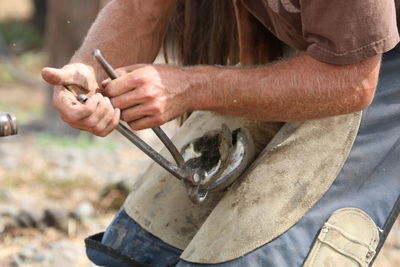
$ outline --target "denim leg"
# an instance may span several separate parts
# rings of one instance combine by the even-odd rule
[[[101,238],[101,245],[113,252],[113,255],[119,254],[131,260],[127,266],[141,266],[139,264],[158,267],[173,266],[179,261],[179,257],[182,251],[167,244],[140,227],[136,222],[129,217],[123,209],[118,212],[118,213]],[[90,252],[89,258],[95,263],[101,258],[97,253]],[[124,266],[122,265],[103,265],[104,266]],[[94,242],[92,237],[90,241]]]

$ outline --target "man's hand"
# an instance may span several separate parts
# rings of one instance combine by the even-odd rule
[[[185,112],[191,110],[193,100],[189,92],[188,74],[182,68],[164,65],[134,65],[115,70],[122,76],[114,80],[106,80],[102,83],[105,88],[105,94],[110,97],[113,106],[122,110],[121,119],[127,122],[132,129],[137,130],[159,126],[181,115]]]
[[[99,89],[93,69],[87,65],[76,63],[64,66],[62,69],[46,68],[42,69],[42,76],[44,80],[53,85],[55,85],[53,97],[53,105],[59,111],[61,119],[68,123],[71,127],[87,131],[99,136],[106,136],[116,127],[119,121],[120,113],[120,109],[114,109],[111,104],[109,98],[105,97],[98,93]],[[89,98],[87,102],[83,104],[76,100],[76,96],[81,93],[88,94]],[[68,90],[66,86],[73,91]]]

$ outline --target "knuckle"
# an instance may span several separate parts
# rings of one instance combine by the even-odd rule
[[[126,73],[126,72],[125,68],[121,67],[122,68],[118,68],[115,70],[118,75],[122,75]]]
[[[87,127],[95,129],[98,124],[97,120],[95,119],[88,119],[85,124]]]
[[[126,88],[130,88],[134,86],[132,86],[134,80],[136,79],[134,75],[130,73],[124,76],[121,76],[121,86]]]
[[[129,77],[128,81],[131,81],[135,83],[136,84],[141,84],[143,86],[149,83],[149,79],[146,77],[142,75],[144,74],[139,71],[134,71],[126,75]]]
[[[106,128],[104,124],[100,123],[98,124],[94,127],[92,128],[92,132],[98,136],[102,136],[100,135],[104,134]]]
[[[100,133],[96,132],[92,130],[91,133],[96,136],[100,136]]]
[[[160,102],[156,102],[152,104],[151,107],[151,111],[156,114],[162,114],[164,110],[164,105]]]
[[[132,121],[134,119],[133,112],[130,112],[128,109],[127,111],[123,111],[121,112],[121,116],[120,116],[123,121]]]
[[[114,96],[115,94],[114,86],[114,82],[112,81],[110,81],[106,86],[104,89],[104,91],[105,95],[110,96]]]
[[[137,125],[134,123],[128,123],[128,125],[131,129],[135,130],[139,130],[135,127]]]
[[[125,111],[124,110],[121,114],[121,116],[120,116],[123,121],[128,121],[130,116],[129,117],[129,112]]]
[[[98,110],[105,112],[106,111],[109,109],[109,105],[107,101],[108,100],[102,99],[99,103]]]
[[[137,130],[141,130],[144,128],[142,127],[141,127],[140,123],[136,122],[132,122],[128,124],[132,130],[139,131]]]
[[[102,132],[98,134],[97,135],[97,136],[101,137],[105,137],[109,134],[106,132]]]
[[[161,125],[165,123],[165,121],[162,116],[156,116],[154,117],[153,117],[151,121],[152,123],[157,125]]]
[[[89,114],[89,115],[94,113],[96,110],[97,106],[95,105],[91,105],[89,106],[85,106],[82,112]]]
[[[104,130],[102,126],[103,125],[97,125],[92,129],[93,133],[97,134],[95,135],[100,135],[103,131]]]
[[[105,95],[110,96],[112,96],[110,91],[111,91],[110,87],[110,83],[109,83],[105,85],[104,90],[105,91],[103,91]]]
[[[143,93],[143,97],[147,100],[153,100],[157,97],[158,93],[157,90],[156,90],[152,88],[147,88]]]
[[[111,101],[111,105],[114,107],[120,107],[122,103],[121,104],[120,98],[112,98]]]

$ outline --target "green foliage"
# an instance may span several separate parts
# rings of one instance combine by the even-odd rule
[[[5,23],[0,23],[0,33],[4,39],[6,43],[12,50],[16,50],[18,52],[22,52],[27,50],[38,49],[43,45],[43,37],[35,27],[27,22],[7,22]]]
[[[15,81],[11,73],[4,65],[0,63],[0,83],[4,84],[5,83],[11,83]]]

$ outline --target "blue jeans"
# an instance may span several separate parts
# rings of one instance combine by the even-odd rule
[[[143,229],[133,220],[132,220],[122,208],[117,214],[105,233],[101,233],[90,237],[85,240],[86,244],[88,257],[96,264],[102,266],[122,267],[129,266],[175,266],[179,260],[179,255],[183,252],[163,242]]]

